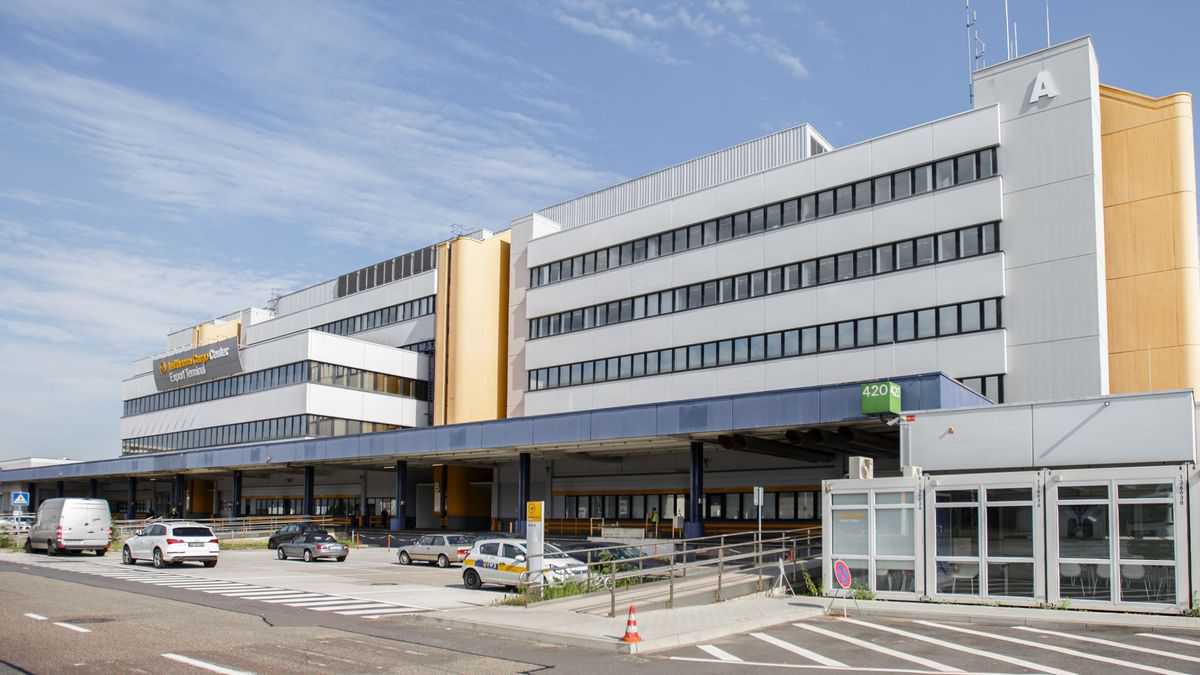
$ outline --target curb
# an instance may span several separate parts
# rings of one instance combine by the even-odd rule
[[[1091,630],[1116,627],[1133,627],[1147,632],[1176,631],[1200,631],[1200,619],[1182,616],[1121,613],[1090,610],[1063,610],[988,606],[976,608],[965,605],[949,605],[926,603],[910,603],[879,601],[859,601],[859,607],[845,607],[848,616],[903,618],[937,618],[975,624],[995,625],[1056,626],[1071,626]],[[825,615],[836,619],[840,611],[828,611]]]
[[[611,639],[600,639],[583,635],[551,632],[539,629],[475,621],[463,618],[450,618],[429,614],[407,617],[411,621],[457,628],[468,628],[484,633],[528,641],[534,641],[562,646],[581,647],[599,650],[610,651],[623,644],[616,636]]]

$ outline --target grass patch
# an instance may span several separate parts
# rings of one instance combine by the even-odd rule
[[[220,541],[220,548],[222,551],[231,550],[267,550],[267,539],[228,539]]]

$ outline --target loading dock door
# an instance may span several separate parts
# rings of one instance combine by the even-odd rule
[[[1069,601],[1074,605],[1091,608],[1135,608],[1160,611],[1187,607],[1188,531],[1186,503],[1186,468],[1180,465],[1159,467],[1128,467],[1051,471],[1047,485],[1049,589],[1051,602]]]
[[[1042,472],[1014,472],[989,474],[926,476],[926,578],[931,596],[960,601],[972,597],[1031,603],[1045,598]]]

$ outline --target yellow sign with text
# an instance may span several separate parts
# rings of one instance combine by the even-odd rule
[[[529,501],[527,504],[527,515],[526,520],[529,522],[535,522],[539,523],[543,522],[543,517],[544,501]]]

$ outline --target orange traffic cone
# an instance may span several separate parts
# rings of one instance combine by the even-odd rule
[[[638,627],[635,606],[631,603],[628,614],[626,630],[621,642],[632,644],[633,643],[640,643],[641,639]]]

